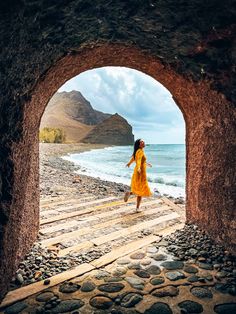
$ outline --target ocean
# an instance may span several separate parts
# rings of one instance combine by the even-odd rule
[[[147,144],[144,150],[147,158],[147,162],[152,163],[152,168],[147,167],[147,176],[151,190],[156,193],[165,194],[175,197],[185,197],[185,179],[186,175],[185,170],[185,160],[186,153],[184,144]],[[103,149],[96,149],[78,154],[74,153],[63,157],[63,158],[72,162],[75,164],[80,166],[80,169],[76,172],[101,179],[130,185],[131,178],[135,164],[134,162],[129,168],[125,167],[126,163],[130,160],[133,150],[133,146],[115,146],[113,147],[107,147]]]

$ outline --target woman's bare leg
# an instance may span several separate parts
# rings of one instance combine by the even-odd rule
[[[128,191],[127,191],[124,196],[124,202],[127,202],[130,196],[131,194],[132,196],[132,192]]]
[[[141,196],[137,196],[137,202],[136,211],[140,211],[139,208],[141,203],[142,197]]]

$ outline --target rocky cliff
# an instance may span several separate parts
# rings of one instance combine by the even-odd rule
[[[118,114],[116,113],[102,122],[100,123],[96,126],[86,135],[82,141],[82,142],[89,143],[97,143],[113,145],[129,145],[133,144],[134,140],[134,136],[132,133],[132,128],[125,119]]]
[[[40,130],[44,127],[53,127],[62,128],[66,134],[66,141],[71,143],[76,142],[85,142],[121,145],[133,144],[133,139],[132,128],[125,119],[118,115],[113,115],[94,110],[89,101],[85,99],[81,93],[77,91],[72,91],[70,92],[66,92],[56,93],[49,102],[41,119]]]

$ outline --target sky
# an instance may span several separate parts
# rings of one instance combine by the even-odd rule
[[[157,143],[164,144],[185,144],[185,122],[182,113],[174,101],[169,91],[160,83],[151,77],[139,71],[133,69],[122,67],[104,67],[84,72],[68,81],[58,90],[58,92],[75,90],[80,91],[83,95],[91,104],[94,109],[113,114],[118,113],[126,119],[133,128],[133,132],[135,139],[140,138],[144,139],[146,143],[153,144]]]

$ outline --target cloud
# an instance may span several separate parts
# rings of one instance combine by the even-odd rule
[[[185,124],[182,113],[174,101],[169,91],[162,85],[151,77],[141,72],[129,68],[119,67],[104,67],[84,72],[65,83],[58,91],[66,91],[79,90],[95,109],[105,112],[114,114],[116,112],[123,116],[133,126],[133,130],[136,138],[145,136],[148,143],[185,143]]]

